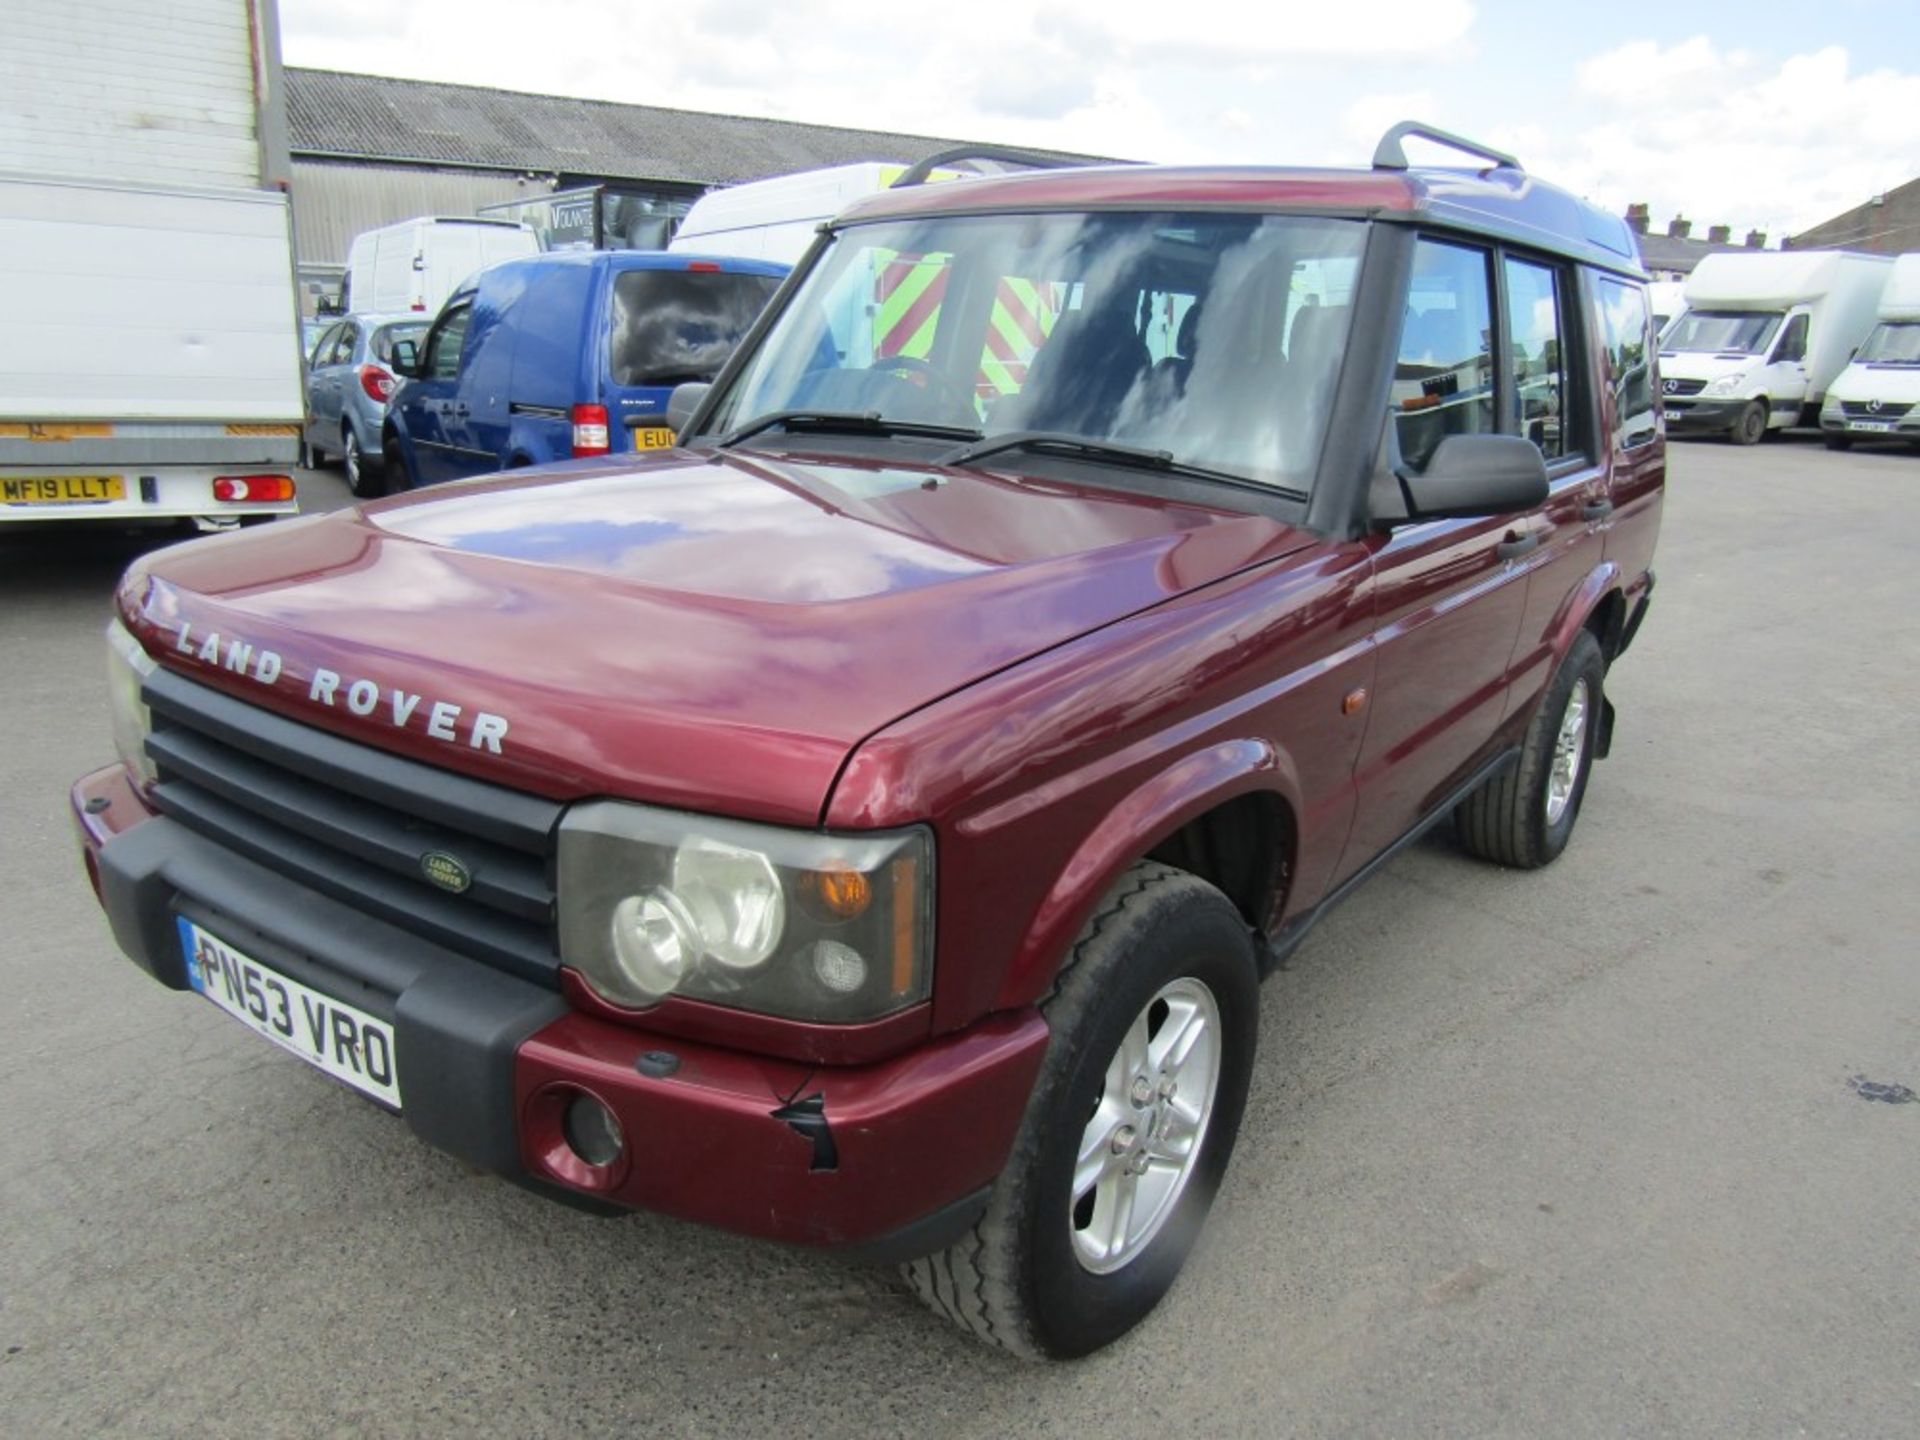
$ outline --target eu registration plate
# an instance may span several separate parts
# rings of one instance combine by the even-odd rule
[[[277,1045],[367,1095],[398,1110],[401,1104],[391,1024],[312,988],[244,954],[182,917],[177,921],[192,987],[208,1000]]]
[[[1849,420],[1847,429],[1858,432],[1881,433],[1891,432],[1894,427],[1892,421]]]
[[[77,505],[124,501],[126,497],[125,478],[118,475],[71,475],[61,476],[0,477],[0,503],[11,505],[43,504],[52,505]]]
[[[635,451],[642,451],[672,448],[675,443],[675,431],[669,427],[633,427],[632,432]]]

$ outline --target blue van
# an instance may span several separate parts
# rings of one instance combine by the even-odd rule
[[[451,295],[415,353],[397,353],[395,367],[406,379],[390,404],[381,442],[389,487],[408,488],[499,470],[583,456],[668,448],[675,438],[666,420],[668,395],[681,381],[712,380],[789,270],[780,263],[653,252],[555,252],[508,261],[485,269]]]

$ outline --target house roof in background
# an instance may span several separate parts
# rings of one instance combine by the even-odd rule
[[[286,73],[290,146],[294,156],[418,162],[438,165],[714,185],[862,161],[913,161],[966,141],[861,130],[288,66]]]

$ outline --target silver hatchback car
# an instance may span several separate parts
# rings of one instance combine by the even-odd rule
[[[349,314],[323,331],[308,357],[306,428],[303,437],[303,463],[314,469],[330,455],[340,455],[352,494],[363,497],[384,493],[385,481],[381,461],[381,433],[387,405],[399,383],[392,368],[397,343],[419,344],[431,324],[431,316],[404,314]]]

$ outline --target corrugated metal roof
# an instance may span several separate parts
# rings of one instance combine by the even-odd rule
[[[709,185],[734,183],[815,168],[861,161],[910,161],[963,142],[912,136],[332,71],[287,67],[286,76],[291,150],[295,156],[357,158]]]

